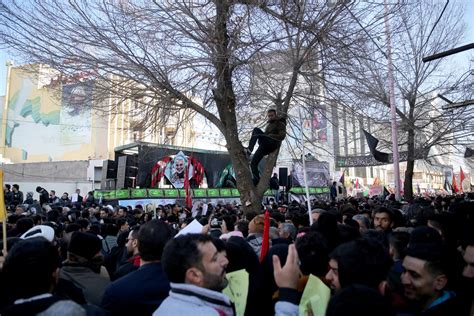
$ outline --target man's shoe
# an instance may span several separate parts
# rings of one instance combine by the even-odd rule
[[[244,149],[244,150],[247,160],[250,160],[251,158],[251,156],[252,152],[247,148]]]

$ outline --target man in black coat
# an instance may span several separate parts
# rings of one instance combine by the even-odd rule
[[[267,125],[264,132],[259,128],[254,128],[251,137],[248,148],[246,148],[246,154],[250,156],[258,139],[259,146],[252,159],[250,164],[253,177],[254,184],[257,185],[260,179],[260,176],[258,166],[263,157],[271,153],[279,148],[286,135],[286,120],[277,116],[276,110],[271,109],[267,111],[267,119],[268,117]]]
[[[46,204],[49,203],[49,194],[47,190],[39,186],[36,189],[36,191],[39,195],[39,201],[41,206],[46,203]]]
[[[138,234],[138,247],[141,257],[141,264],[139,269],[115,281],[106,289],[101,306],[112,314],[135,315],[151,315],[168,295],[170,288],[169,282],[164,273],[160,262],[164,246],[171,237],[171,232],[169,227],[165,222],[154,220],[142,225]]]
[[[58,251],[49,241],[42,237],[36,237],[18,242],[9,252],[3,267],[2,273],[4,278],[1,285],[4,289],[7,297],[2,297],[7,306],[1,310],[1,315],[35,315],[45,310],[60,299],[51,292],[56,287],[56,281],[60,260]]]

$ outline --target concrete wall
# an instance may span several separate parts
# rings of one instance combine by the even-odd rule
[[[90,161],[85,160],[81,161],[70,161],[48,162],[30,163],[6,164],[1,166],[4,172],[4,184],[18,184],[26,199],[26,192],[30,191],[34,193],[34,198],[38,200],[38,195],[36,191],[36,186],[43,186],[47,191],[56,190],[56,195],[60,196],[65,192],[72,194],[77,189],[81,189],[81,195],[85,196],[87,192],[92,190],[93,184],[90,178],[90,169],[97,165],[96,161]]]

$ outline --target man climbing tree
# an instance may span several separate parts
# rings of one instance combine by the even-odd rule
[[[267,112],[267,119],[268,117],[267,125],[264,132],[259,128],[254,128],[249,142],[249,146],[245,149],[248,157],[250,157],[258,139],[259,146],[252,158],[250,163],[252,174],[252,178],[255,185],[257,185],[260,179],[260,175],[258,166],[263,157],[279,149],[286,135],[286,120],[282,117],[278,117],[275,109],[269,109]]]

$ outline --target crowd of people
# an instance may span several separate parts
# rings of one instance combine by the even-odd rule
[[[472,193],[453,196],[419,197],[409,203],[400,203],[393,199],[363,198],[350,198],[337,201],[312,201],[309,213],[305,203],[272,200],[257,213],[244,212],[241,206],[234,204],[200,204],[191,209],[175,204],[169,205],[126,207],[99,204],[90,193],[85,199],[77,191],[73,200],[64,195],[58,199],[54,193],[38,186],[39,201],[20,198],[18,186],[4,188],[8,211],[7,250],[0,259],[0,315],[170,315],[317,315],[318,307],[301,300],[310,279],[316,277],[331,290],[329,303],[319,300],[327,315],[473,315],[474,281],[474,197]],[[228,286],[227,274],[242,270],[248,274],[245,305],[237,309],[234,301],[222,291]],[[196,220],[202,224],[202,233],[180,234],[181,230]],[[263,214],[268,209],[269,219]]]

